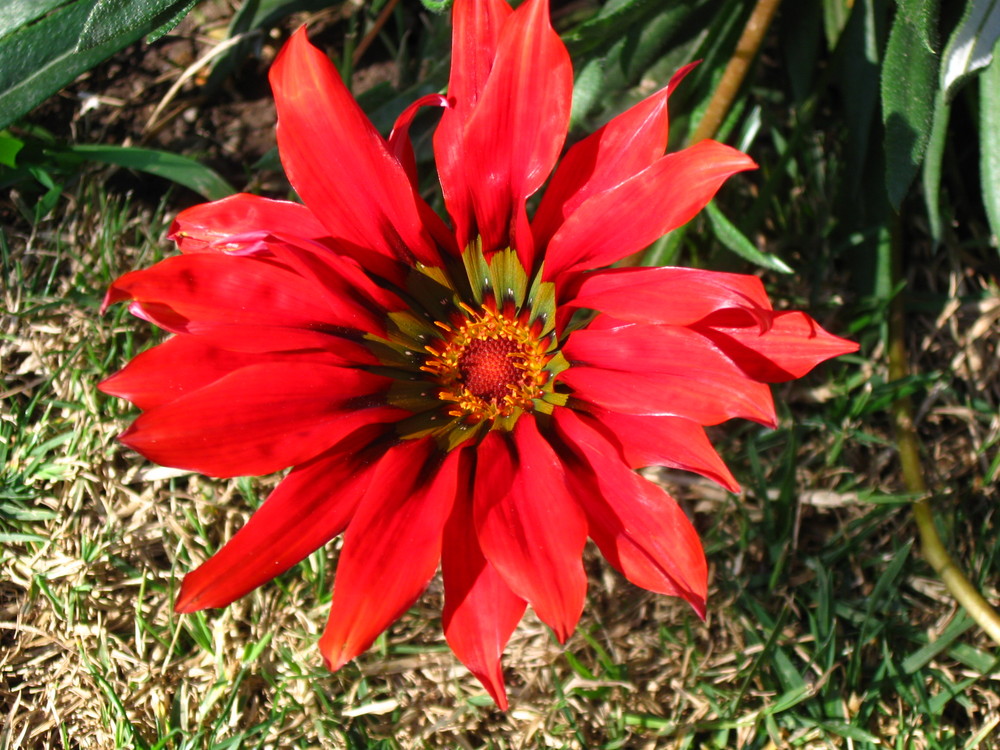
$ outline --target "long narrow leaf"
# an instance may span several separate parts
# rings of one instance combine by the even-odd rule
[[[941,72],[941,85],[950,101],[960,85],[967,77],[988,65],[993,57],[993,48],[1000,36],[1000,0],[969,0],[961,22],[949,40],[942,57]]]
[[[69,152],[87,160],[126,167],[162,177],[189,188],[210,200],[217,200],[234,193],[235,189],[216,172],[194,160],[180,155],[149,149],[99,145],[76,145],[68,148]]]
[[[923,165],[922,175],[924,195],[928,213],[931,235],[935,243],[941,243],[942,225],[940,202],[941,169],[947,140],[946,138],[951,107],[943,91],[939,91],[936,97],[931,131]]]
[[[8,0],[0,6],[0,39],[26,25],[44,16],[50,11],[72,0]]]
[[[992,235],[992,242],[995,247],[1000,248],[1000,41],[994,50],[993,61],[983,72],[980,77],[980,169],[983,199]]]
[[[938,85],[938,58],[928,46],[930,30],[936,26],[936,2],[932,0],[902,0],[899,4],[890,34],[881,77],[883,120],[885,127],[886,185],[891,206],[898,210],[922,161],[932,126],[934,101]]]
[[[75,48],[89,13],[89,3],[78,2],[57,9],[49,15],[0,40],[0,128],[5,127],[80,74],[108,57],[122,47],[140,38],[149,29],[141,28],[126,36],[82,52],[76,52]]]
[[[706,212],[716,238],[730,250],[746,260],[759,266],[782,273],[791,273],[792,269],[778,257],[761,251],[733,224],[728,220],[713,201],[707,205]]]
[[[145,28],[151,26],[155,29],[177,14],[180,9],[188,4],[189,0],[97,0],[91,9],[77,41],[76,51],[84,51],[123,37],[127,37],[137,28]]]

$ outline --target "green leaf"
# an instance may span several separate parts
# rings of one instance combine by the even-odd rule
[[[948,100],[952,99],[962,82],[975,72],[987,66],[993,58],[993,48],[1000,36],[1000,0],[968,0],[962,19],[950,38],[942,56],[941,67],[941,85]]]
[[[0,164],[13,168],[16,168],[16,158],[18,153],[24,146],[24,142],[14,137],[8,133],[4,132],[0,134]]]
[[[93,0],[81,0],[57,8],[38,20],[0,39],[0,128],[7,126],[81,74],[129,44],[139,39],[158,25],[155,20],[123,30],[122,34],[102,44],[77,49],[94,6]]]
[[[994,247],[1000,248],[1000,41],[994,50],[993,60],[980,76],[980,171],[983,199],[990,228]]]
[[[87,160],[120,166],[146,172],[172,181],[189,188],[210,200],[217,200],[237,192],[234,188],[213,170],[188,157],[156,150],[116,146],[94,145],[76,145],[68,148],[68,152]]]
[[[647,266],[663,266],[676,265],[682,249],[683,243],[689,224],[685,224],[668,233],[651,244],[643,254],[641,264]]]
[[[839,38],[835,74],[836,85],[840,89],[847,129],[846,174],[849,193],[858,193],[869,188],[865,175],[871,163],[873,122],[878,108],[880,52],[883,45],[881,32],[885,13],[881,3],[871,0],[858,0],[854,5],[847,24]]]
[[[45,537],[29,533],[0,533],[0,543],[9,544],[31,542],[44,542],[48,541]]]
[[[964,610],[960,610],[957,616],[939,636],[932,641],[924,645],[905,658],[902,663],[902,668],[905,673],[912,674],[925,667],[928,663],[942,652],[948,649],[954,641],[972,627],[974,623]]]
[[[1,38],[44,16],[50,11],[72,0],[6,0],[6,2],[0,2],[0,38]]]
[[[198,0],[188,0],[186,4],[180,3],[174,11],[170,14],[166,15],[166,19],[162,22],[160,26],[146,36],[145,43],[150,44],[158,40],[167,34],[176,27],[193,8],[197,4]]]
[[[638,22],[652,10],[655,10],[657,3],[650,0],[619,0],[619,2],[609,2],[595,15],[564,36],[564,40],[574,53],[579,53],[593,46],[604,44],[607,40],[618,38],[635,29]]]
[[[848,21],[853,3],[848,0],[822,0],[824,29],[827,41],[828,49],[832,50],[836,47],[842,33]]]
[[[792,269],[778,257],[761,251],[733,224],[728,220],[713,201],[706,206],[706,214],[709,219],[716,238],[730,250],[746,260],[759,266],[782,273],[792,273]]]
[[[895,584],[896,580],[907,562],[914,541],[910,540],[895,552],[876,583],[871,593],[868,597],[868,603],[864,617],[859,628],[858,641],[863,643],[882,627],[885,619],[884,604],[883,597]],[[852,668],[856,669],[860,667],[861,654],[859,649],[853,656]]]
[[[881,78],[883,121],[885,125],[886,184],[890,205],[898,210],[922,161],[932,126],[934,101],[938,86],[938,57],[931,48],[932,30],[936,22],[936,0],[901,0],[890,33]]]
[[[860,742],[873,743],[877,746],[883,745],[880,738],[872,734],[861,728],[839,721],[820,721],[801,715],[798,719],[807,725],[811,725],[824,730],[829,733],[845,738],[856,740]]]
[[[572,99],[571,130],[579,126],[582,122],[587,113],[591,112],[600,102],[604,75],[602,59],[595,58],[584,64],[578,71],[575,78]]]
[[[795,102],[800,105],[812,95],[813,83],[816,77],[821,71],[819,60],[821,48],[824,42],[822,9],[814,2],[796,3],[785,6],[780,18],[779,38],[782,46],[783,54],[787,62],[784,66]],[[845,24],[849,13],[845,8],[843,20]],[[843,0],[833,0],[837,4],[843,5]]]
[[[85,51],[123,37],[128,37],[136,28],[145,28],[151,25],[156,30],[171,18],[176,16],[179,10],[188,4],[189,0],[97,0],[89,13],[76,45],[76,52]]]
[[[923,188],[932,238],[935,243],[940,243],[942,234],[942,223],[940,205],[941,168],[944,156],[949,118],[951,108],[943,91],[939,91],[935,98],[935,104],[931,131],[923,165]]]

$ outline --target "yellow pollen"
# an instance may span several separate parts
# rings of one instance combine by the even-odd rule
[[[549,359],[546,353],[548,342],[538,340],[526,324],[487,308],[477,312],[463,303],[462,308],[470,318],[459,326],[437,323],[447,334],[446,340],[437,346],[427,346],[426,350],[430,356],[421,369],[433,375],[441,386],[438,398],[454,403],[448,414],[457,417],[464,417],[471,423],[513,415],[518,410],[530,410],[533,400],[541,395],[541,389],[549,379],[549,373],[544,369]]]

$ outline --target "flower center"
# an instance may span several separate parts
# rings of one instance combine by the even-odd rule
[[[429,357],[421,369],[433,375],[441,387],[437,398],[454,404],[448,414],[457,417],[463,417],[470,423],[510,416],[520,410],[530,410],[534,399],[540,397],[550,374],[546,371],[548,342],[537,337],[529,326],[520,320],[486,308],[480,311],[461,305],[469,319],[457,326],[437,322],[447,335],[444,343],[426,347]]]
[[[524,355],[517,343],[509,338],[494,338],[492,339],[475,339],[469,342],[458,358],[457,366],[460,380],[468,391],[475,396],[495,403],[499,402],[521,383],[523,373],[517,364],[523,368]]]

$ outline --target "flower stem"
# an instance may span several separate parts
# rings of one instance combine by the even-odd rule
[[[751,63],[755,58],[781,0],[758,0],[748,20],[720,81],[697,127],[688,140],[691,145],[715,135],[729,110]]]
[[[399,0],[389,0],[376,19],[372,27],[366,34],[354,51],[352,59],[354,64],[358,63],[361,57],[381,31],[388,20]]]
[[[914,424],[912,402],[908,396],[901,396],[893,402],[892,411],[898,451],[905,485],[908,492],[924,496],[913,503],[912,509],[920,537],[923,554],[953,597],[996,644],[1000,647],[1000,615],[982,596],[958,567],[945,548],[937,531],[932,510],[927,497],[927,488],[920,460],[919,443]],[[891,301],[889,324],[889,377],[892,382],[907,376],[908,370],[905,337],[905,316],[902,293],[897,293]],[[902,254],[898,220],[896,219],[891,238],[891,261],[892,289],[897,288],[902,274]]]

